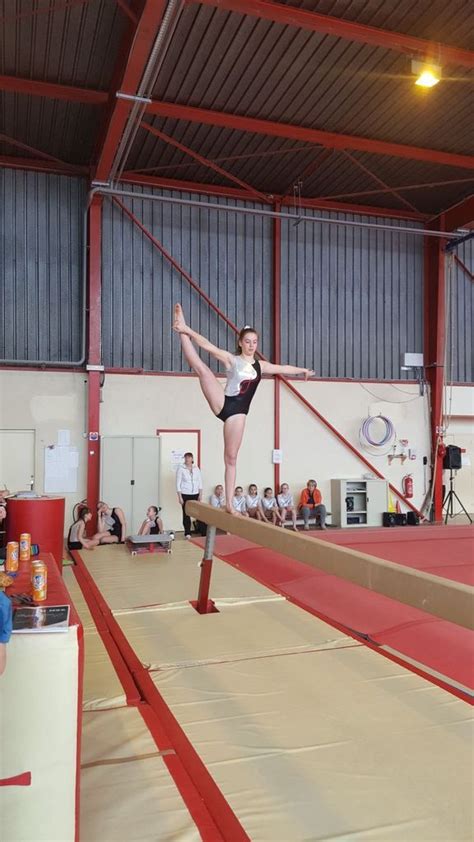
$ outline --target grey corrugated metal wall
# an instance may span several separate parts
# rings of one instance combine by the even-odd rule
[[[357,378],[400,379],[400,353],[423,351],[423,238],[388,231],[304,223],[288,222],[282,222],[282,361],[313,368],[318,376],[333,378]],[[358,221],[369,217],[305,211],[307,215],[321,215]],[[413,224],[371,218],[372,222],[397,224],[402,228]]]
[[[422,350],[422,295],[423,249],[421,238],[388,232],[310,224],[282,222],[282,361],[314,367],[318,376],[389,379],[400,378],[400,353]],[[86,189],[83,180],[68,177],[0,169],[2,211],[0,215],[0,354],[2,359],[58,362],[78,359],[81,351],[82,221]],[[181,300],[193,326],[221,346],[233,347],[233,334],[110,199],[104,199],[103,252],[103,361],[106,366],[168,371],[189,371],[181,356],[178,342],[170,327],[174,300]],[[135,213],[228,316],[239,325],[252,322],[261,333],[263,353],[272,356],[272,222],[268,219],[137,200],[125,200]],[[448,279],[450,335],[447,374],[452,381],[473,382],[474,376],[472,329],[474,284],[456,263]],[[474,264],[474,243],[466,242],[456,252],[472,273]],[[221,204],[235,204],[234,200],[220,199]],[[183,198],[190,194],[172,193]]]
[[[451,265],[447,264],[447,319],[448,325],[446,378],[452,382],[474,382],[474,354],[473,331],[474,307],[474,282],[464,269],[452,259]],[[460,245],[454,252],[471,273],[474,274],[474,241],[470,240]]]
[[[18,360],[59,362],[79,359],[81,355],[82,307],[82,220],[85,203],[85,185],[80,179],[0,168],[0,249],[0,357],[4,360]]]
[[[214,343],[228,349],[234,346],[234,334],[200,297],[123,212],[106,197],[103,208],[103,300],[102,338],[103,362],[107,367],[126,367],[166,371],[189,371],[189,366],[182,362],[180,344],[171,328],[173,304],[180,300],[190,324]],[[123,202],[236,325],[253,324],[260,333],[263,354],[271,353],[272,295],[271,291],[272,255],[271,222],[267,219],[239,214],[222,214],[213,210],[126,198]],[[190,198],[188,193],[172,193],[175,197]],[[219,199],[220,204],[234,204],[233,200]]]

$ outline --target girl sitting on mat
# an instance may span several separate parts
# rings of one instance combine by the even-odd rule
[[[262,508],[266,520],[270,520],[275,525],[281,525],[283,522],[278,510],[277,502],[273,494],[273,491],[271,487],[264,488],[264,495],[262,499]]]
[[[235,480],[237,459],[243,436],[246,417],[253,397],[263,374],[279,374],[292,375],[303,374],[306,379],[314,374],[313,370],[286,365],[277,365],[256,359],[258,340],[258,335],[254,328],[247,325],[239,333],[237,350],[235,354],[218,348],[201,335],[191,329],[186,323],[181,305],[176,303],[174,317],[174,330],[180,334],[182,350],[186,360],[194,372],[198,375],[202,391],[212,411],[224,424],[224,447],[226,508],[230,513],[237,514],[232,502]],[[193,342],[223,364],[226,370],[227,382],[224,390],[213,372],[200,358],[194,347]]]
[[[257,485],[251,484],[248,488],[248,493],[245,498],[246,506],[249,517],[262,521],[264,521],[265,517],[262,508],[261,498],[258,492]]]
[[[101,544],[124,543],[126,534],[126,523],[124,513],[120,507],[111,508],[108,504],[100,501],[97,508],[98,514],[98,531],[94,537]]]
[[[67,545],[69,550],[77,550],[86,549],[91,550],[100,543],[96,535],[92,538],[87,538],[86,531],[86,524],[91,520],[92,516],[91,510],[86,507],[82,507],[79,511],[79,515],[70,528],[68,536]]]

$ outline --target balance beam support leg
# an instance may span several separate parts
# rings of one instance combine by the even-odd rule
[[[216,530],[216,526],[208,526],[206,536],[206,540],[203,558],[201,562],[201,572],[198,596],[196,607],[198,613],[203,614],[210,613],[215,610],[209,602],[209,593],[212,568],[212,563]]]

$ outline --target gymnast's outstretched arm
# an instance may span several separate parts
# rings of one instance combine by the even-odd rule
[[[262,374],[273,374],[294,375],[303,374],[306,380],[307,378],[314,376],[314,370],[288,365],[278,365],[264,361],[260,362]]]

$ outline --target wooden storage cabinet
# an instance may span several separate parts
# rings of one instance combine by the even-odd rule
[[[333,520],[334,525],[342,527],[382,526],[382,513],[387,510],[388,494],[388,486],[387,481],[380,479],[331,479],[331,501]]]

